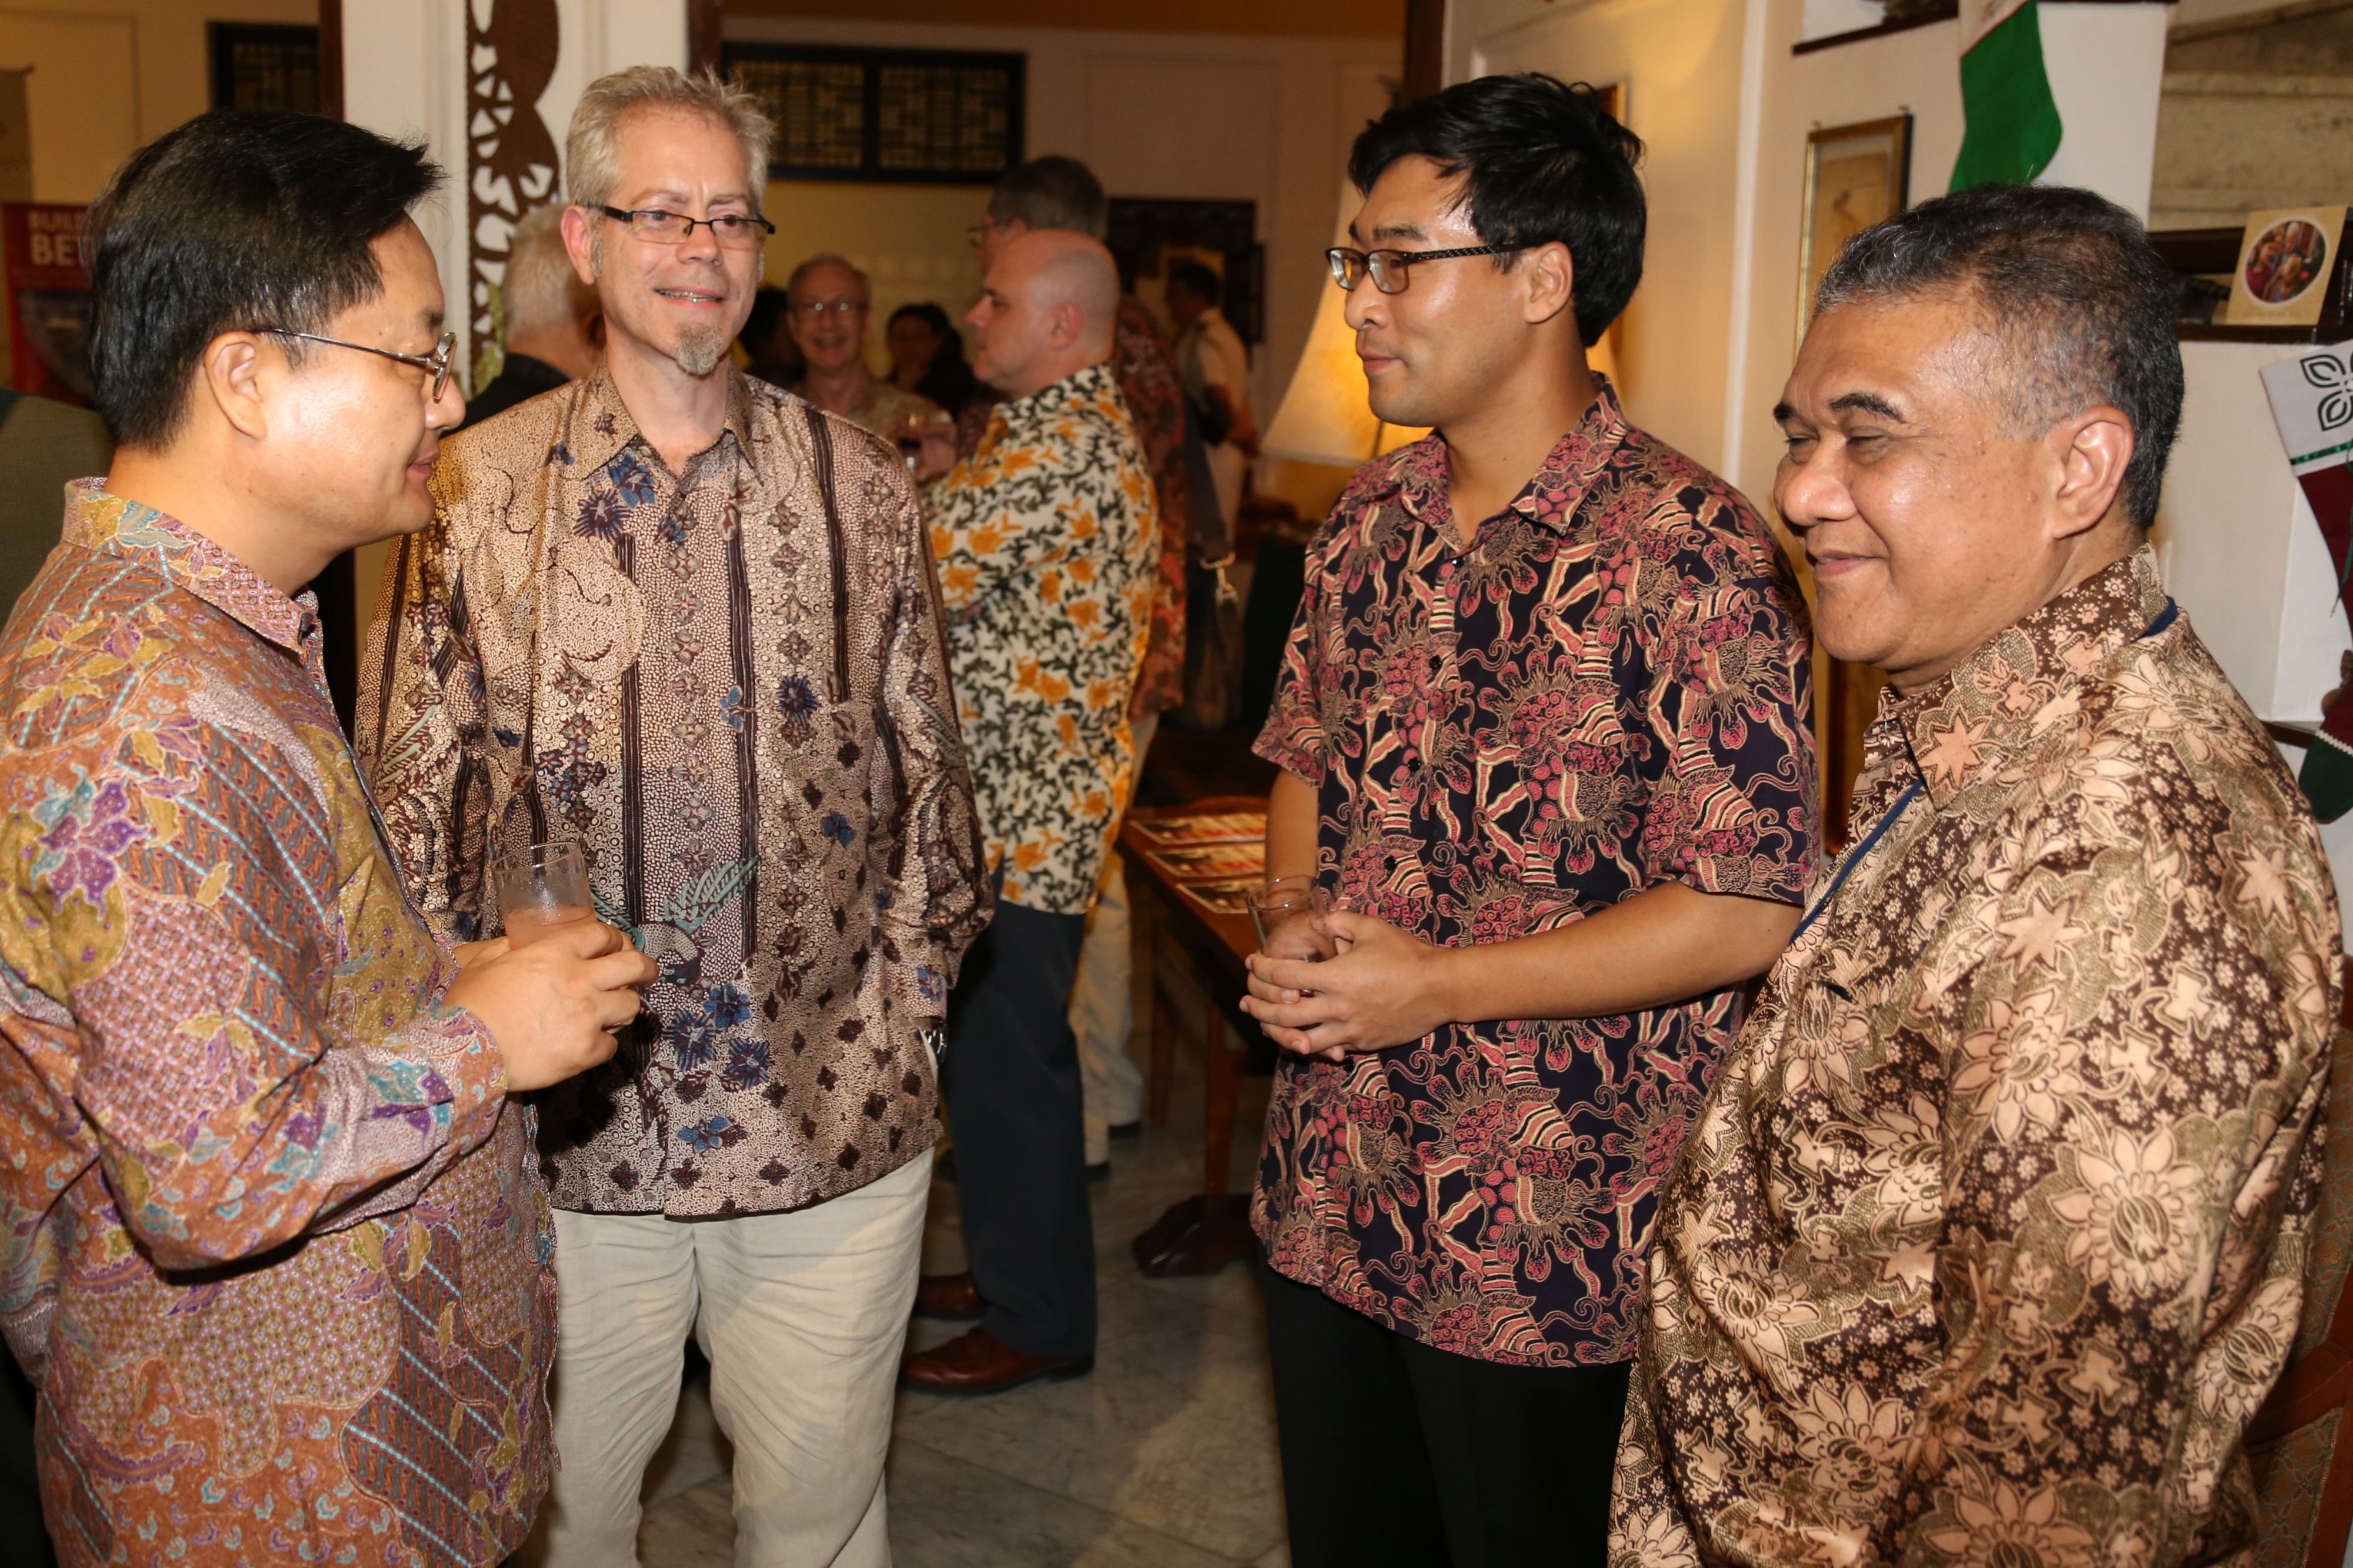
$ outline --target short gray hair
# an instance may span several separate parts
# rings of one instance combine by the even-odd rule
[[[792,271],[786,282],[786,290],[792,301],[797,305],[800,296],[800,285],[807,273],[823,267],[837,267],[850,272],[857,280],[862,302],[871,305],[872,294],[871,283],[868,275],[842,256],[833,253],[819,253],[803,261]]]
[[[1071,230],[1102,240],[1108,231],[1108,203],[1103,185],[1088,166],[1078,159],[1050,154],[1029,160],[1001,177],[993,190],[987,211],[993,221],[1000,225],[1020,220],[1031,230]]]
[[[708,71],[689,75],[668,66],[640,66],[608,74],[590,84],[577,102],[566,137],[566,184],[571,203],[591,208],[608,204],[618,181],[618,133],[627,118],[644,110],[704,114],[727,127],[744,145],[748,192],[756,208],[765,187],[774,125],[753,93]]]
[[[555,203],[533,209],[511,232],[507,262],[501,289],[507,337],[543,328],[569,326],[596,311],[599,303],[593,287],[581,281],[565,249],[560,226],[564,205]]]
[[[2167,461],[2179,428],[2185,387],[2171,279],[2136,216],[2088,189],[1993,184],[1934,199],[1862,231],[1850,240],[1825,274],[1816,293],[1816,316],[1851,303],[1899,301],[1943,291],[1956,292],[1973,303],[1999,353],[1989,358],[2012,438],[2040,437],[2060,420],[2103,403],[2126,415],[2136,438],[2121,492],[2133,521],[2145,531],[2155,521]]]

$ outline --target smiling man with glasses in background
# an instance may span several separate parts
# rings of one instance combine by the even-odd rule
[[[165,1560],[195,1565],[371,1560],[495,1563],[522,1540],[548,1482],[549,1217],[518,1092],[543,1089],[608,1058],[653,966],[593,921],[518,952],[501,942],[453,953],[410,903],[329,698],[311,581],[338,552],[425,527],[438,440],[459,420],[435,258],[407,213],[441,178],[419,150],[312,116],[226,111],[199,118],[136,153],[90,211],[96,400],[119,444],[110,475],[69,488],[62,541],[14,610],[0,656],[9,718],[0,758],[0,1326],[40,1393],[38,1438],[47,1526],[66,1564]]]
[[[882,1472],[894,1376],[913,1297],[937,1114],[933,1048],[963,949],[988,919],[978,827],[951,703],[936,584],[908,472],[890,444],[730,367],[725,352],[750,312],[761,271],[768,122],[744,91],[650,66],[607,76],[584,92],[568,134],[565,235],[575,267],[596,286],[607,325],[603,371],[469,430],[448,447],[434,477],[435,521],[390,567],[364,681],[359,738],[426,916],[455,940],[491,928],[485,869],[495,850],[557,837],[582,843],[596,905],[661,965],[641,1027],[609,1065],[545,1100],[538,1136],[557,1206],[559,1349],[554,1398],[560,1473],[530,1559],[576,1568],[635,1563],[642,1471],[673,1419],[689,1332],[711,1357],[713,1413],[732,1441],[739,1563],[786,1566],[888,1563]]]
[[[1271,1103],[1252,1216],[1271,1267],[1263,1275],[1293,1563],[1300,1568],[1451,1563],[1455,1568],[1600,1562],[1645,1243],[1666,1172],[1734,1028],[1737,984],[1767,967],[1794,926],[1816,855],[1806,626],[1791,574],[1762,521],[1732,487],[1632,426],[1585,353],[1624,306],[1641,273],[1646,204],[1631,163],[1641,145],[1582,89],[1531,74],[1477,79],[1391,111],[1357,139],[1350,174],[1366,200],[1334,262],[1378,417],[1435,433],[1361,469],[1311,549],[1305,594],[1260,752],[1281,766],[1269,807],[1267,874],[1314,876],[1339,910],[1322,922],[1326,962],[1302,931],[1252,958],[1249,1009],[1288,1053]]]

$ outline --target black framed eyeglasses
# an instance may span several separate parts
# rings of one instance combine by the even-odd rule
[[[1487,246],[1421,251],[1378,249],[1367,252],[1344,247],[1334,247],[1324,253],[1334,280],[1345,290],[1352,292],[1368,273],[1379,293],[1395,295],[1408,289],[1410,268],[1414,264],[1442,259],[1514,253],[1525,246]]]
[[[416,355],[275,326],[261,326],[251,330],[368,353],[427,370],[429,375],[429,402],[439,402],[448,385],[456,342],[455,331],[443,331],[430,355]]]
[[[775,224],[757,215],[724,214],[700,219],[661,209],[622,209],[600,204],[595,210],[627,226],[633,237],[658,244],[675,245],[688,241],[697,226],[708,228],[721,246],[738,249],[754,247],[776,230]]]

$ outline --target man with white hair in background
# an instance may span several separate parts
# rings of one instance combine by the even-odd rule
[[[1111,365],[1120,287],[1110,253],[1093,237],[1056,229],[1021,235],[997,252],[969,321],[976,334],[976,374],[1003,395],[977,447],[925,495],[946,608],[955,681],[991,870],[999,881],[995,922],[975,946],[952,1003],[943,1085],[954,1121],[960,1205],[976,1328],[908,1362],[906,1381],[936,1393],[987,1394],[1036,1379],[1079,1376],[1092,1368],[1096,1326],[1092,1221],[1086,1194],[1078,1049],[1068,1013],[1087,920],[1135,763],[1129,705],[1149,634],[1158,541],[1151,472]]]
[[[937,405],[870,372],[863,355],[871,318],[871,285],[867,274],[839,255],[828,253],[809,258],[795,268],[786,284],[788,329],[807,366],[794,392],[818,407],[840,416],[886,440],[900,441],[913,424],[944,417]]]
[[[484,867],[493,851],[555,838],[582,843],[596,902],[662,966],[646,998],[652,1026],[631,1032],[612,1064],[542,1103],[538,1145],[551,1177],[560,1253],[554,1432],[562,1464],[533,1555],[568,1568],[633,1564],[642,1471],[672,1420],[690,1330],[711,1359],[712,1411],[732,1443],[739,1563],[876,1567],[889,1562],[883,1479],[893,1379],[913,1299],[937,1114],[933,1049],[962,950],[988,918],[979,837],[953,713],[934,581],[908,474],[890,445],[732,369],[726,356],[760,281],[768,122],[744,91],[650,66],[607,76],[582,95],[568,136],[565,237],[575,268],[596,283],[607,327],[602,371],[452,441],[434,476],[435,520],[388,573],[358,729],[417,900],[453,940],[493,929]]]
[[[537,395],[594,374],[601,349],[602,311],[594,287],[576,274],[566,251],[561,224],[564,207],[558,203],[532,210],[512,229],[501,291],[503,318],[504,358],[498,374],[467,403],[467,428]]]

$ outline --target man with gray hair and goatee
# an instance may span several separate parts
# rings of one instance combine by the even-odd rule
[[[553,1403],[561,1470],[533,1552],[563,1568],[633,1564],[642,1470],[671,1421],[690,1331],[712,1360],[713,1413],[734,1445],[733,1500],[741,1563],[884,1565],[889,1560],[882,1478],[893,1380],[913,1291],[938,1107],[933,1053],[962,952],[989,917],[974,804],[953,713],[935,579],[906,470],[891,445],[732,369],[725,356],[760,281],[769,123],[736,87],[643,67],[591,84],[569,130],[565,236],[574,266],[596,286],[607,325],[602,370],[450,442],[434,476],[435,521],[401,552],[385,584],[358,729],[416,898],[451,941],[497,929],[490,857],[548,839],[582,845],[596,905],[662,965],[640,1027],[607,1067],[542,1102],[538,1138],[556,1210],[560,1342]]]

